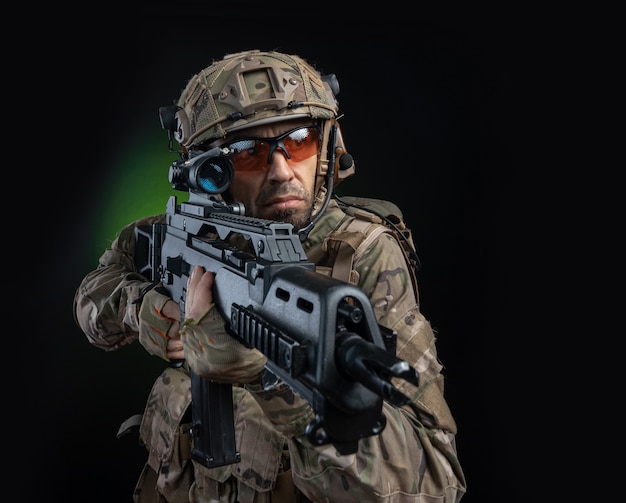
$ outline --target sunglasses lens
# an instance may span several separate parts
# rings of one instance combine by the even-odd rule
[[[293,162],[298,162],[308,158],[317,153],[319,146],[319,131],[315,128],[301,128],[290,133],[287,137],[283,139],[283,143]]]
[[[251,139],[245,139],[234,142],[228,146],[234,150],[231,160],[236,171],[241,171],[248,172],[262,170],[265,168],[270,146],[267,142]]]
[[[249,172],[265,170],[269,163],[270,151],[276,151],[277,147],[287,152],[290,157],[285,156],[288,161],[295,162],[300,162],[318,153],[320,136],[319,130],[314,127],[303,127],[288,132],[276,138],[258,139],[242,139],[229,144],[230,148],[234,150],[231,159],[236,172]]]

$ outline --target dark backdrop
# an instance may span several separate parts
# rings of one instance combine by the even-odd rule
[[[401,207],[412,230],[423,266],[419,273],[422,309],[438,332],[440,357],[445,365],[447,397],[459,425],[458,446],[470,487],[464,503],[524,501],[523,461],[533,456],[517,420],[521,393],[517,384],[515,331],[517,320],[508,314],[513,295],[511,276],[516,270],[509,245],[516,228],[509,211],[516,196],[512,174],[515,154],[512,149],[515,98],[511,72],[516,56],[509,23],[489,24],[479,15],[448,21],[412,18],[391,10],[358,23],[334,13],[327,17],[294,15],[286,4],[272,14],[256,9],[232,8],[209,14],[153,8],[137,15],[93,13],[99,19],[66,24],[51,33],[36,59],[45,65],[32,67],[27,112],[46,139],[29,138],[30,146],[45,147],[48,159],[16,174],[23,180],[35,179],[37,188],[24,196],[45,214],[33,240],[46,261],[37,263],[27,287],[42,293],[21,306],[29,329],[18,345],[21,355],[28,355],[29,369],[15,375],[20,385],[26,384],[19,416],[23,461],[36,468],[20,471],[17,487],[24,501],[51,501],[128,502],[146,453],[133,434],[116,440],[117,427],[124,418],[142,411],[149,388],[164,365],[137,345],[109,354],[92,347],[72,320],[72,297],[81,278],[97,264],[89,237],[114,193],[100,186],[119,150],[147,129],[159,130],[157,107],[172,103],[191,75],[226,53],[250,48],[275,49],[300,54],[340,79],[344,137],[357,162],[357,175],[341,186],[342,192],[391,199]],[[146,191],[124,202],[133,205],[150,195]],[[161,148],[167,148],[165,132]]]

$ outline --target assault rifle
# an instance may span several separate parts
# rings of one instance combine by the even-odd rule
[[[383,399],[399,406],[410,400],[390,383],[391,376],[400,377],[418,385],[418,374],[409,364],[395,356],[396,333],[377,324],[370,301],[358,287],[315,272],[315,265],[308,261],[299,237],[291,224],[245,216],[242,205],[226,203],[214,196],[230,185],[232,172],[227,149],[218,148],[172,165],[169,176],[173,189],[189,191],[189,201],[178,204],[176,196],[171,196],[166,207],[166,223],[136,229],[137,251],[142,274],[161,284],[178,304],[184,317],[187,281],[196,264],[215,273],[214,296],[216,304],[225,319],[228,332],[248,347],[255,347],[267,356],[266,372],[279,378],[311,404],[316,416],[306,429],[307,438],[315,445],[333,444],[341,454],[356,453],[359,438],[381,433],[387,423],[381,407]],[[206,380],[191,371],[193,458],[209,468],[239,462],[240,455],[236,448],[233,415],[232,385]],[[246,246],[232,244],[239,238]]]

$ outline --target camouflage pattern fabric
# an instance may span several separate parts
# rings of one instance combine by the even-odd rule
[[[177,140],[186,146],[199,145],[224,136],[228,133],[241,128],[253,126],[255,122],[270,118],[274,121],[278,118],[287,119],[306,115],[313,118],[332,119],[337,115],[338,105],[328,86],[314,68],[300,57],[271,51],[245,51],[215,62],[191,78],[179,98],[178,103],[185,115]]]
[[[186,318],[180,331],[185,353],[185,358],[189,366],[198,375],[215,381],[231,383],[246,383],[257,378],[263,371],[267,358],[263,353],[256,349],[247,347],[238,343],[233,344],[233,337],[227,333],[224,321],[215,304],[212,304],[207,311],[197,320]]]
[[[87,337],[91,344],[106,351],[116,350],[139,339],[139,314],[141,303],[134,304],[135,300],[141,297],[151,283],[147,278],[137,272],[134,259],[135,251],[134,231],[136,226],[143,225],[151,226],[154,222],[165,222],[165,214],[143,218],[125,226],[111,245],[99,259],[98,267],[84,277],[76,292],[74,300],[74,314],[75,320]]]
[[[233,399],[236,445],[248,447],[241,450],[241,459],[239,463],[212,468],[205,467],[191,458],[191,441],[189,416],[185,414],[191,401],[190,378],[185,368],[167,368],[156,381],[149,396],[140,427],[140,438],[148,451],[148,461],[134,493],[136,503],[158,501],[161,496],[172,503],[219,501],[246,502],[270,501],[270,493],[275,487],[286,442],[286,438],[273,428],[249,393],[238,387],[233,387]]]
[[[311,445],[303,434],[307,421],[313,418],[309,405],[285,385],[281,385],[269,392],[247,385],[261,407],[277,429],[289,437],[289,449],[294,483],[311,501],[364,502],[420,502],[424,503],[459,502],[465,491],[457,477],[463,473],[457,459],[454,433],[429,428],[419,421],[412,407],[396,408],[384,402],[383,410],[388,422],[383,434],[361,439],[357,453],[339,456],[332,445],[317,447]]]

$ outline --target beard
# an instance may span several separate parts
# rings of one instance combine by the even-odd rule
[[[285,223],[291,224],[296,231],[306,227],[311,221],[313,210],[313,198],[312,194],[299,184],[287,184],[276,187],[269,186],[260,193],[258,200],[261,203],[269,200],[275,197],[284,195],[295,194],[302,198],[307,203],[304,210],[293,209],[285,210],[279,210],[274,213],[272,219]]]
[[[295,228],[293,229],[297,231],[305,227],[310,223],[313,209],[312,206],[303,212],[296,210],[283,210],[275,212],[275,220],[290,224]]]

